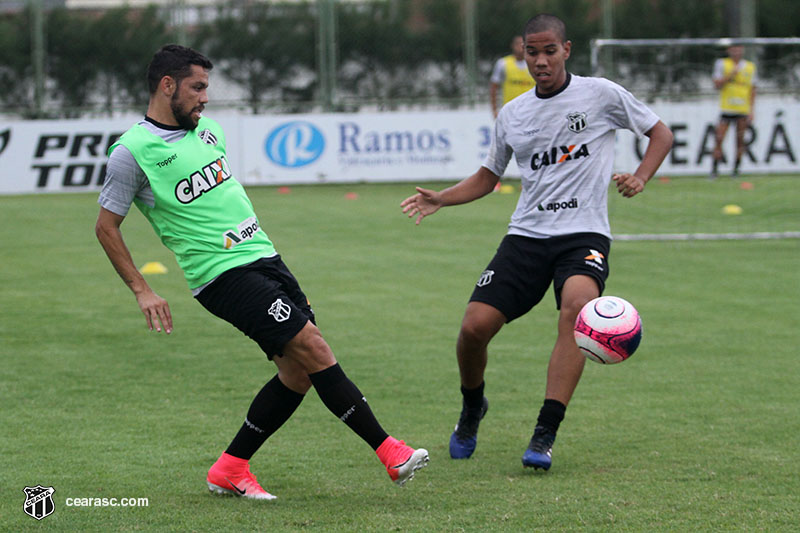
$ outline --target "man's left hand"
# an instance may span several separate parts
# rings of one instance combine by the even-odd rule
[[[613,175],[612,179],[616,182],[617,190],[625,197],[630,198],[643,191],[646,181],[643,179],[633,174],[627,173],[618,173]]]

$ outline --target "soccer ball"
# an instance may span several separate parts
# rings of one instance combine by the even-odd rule
[[[639,345],[642,334],[642,323],[638,312],[629,302],[621,298],[613,296],[602,296],[587,303],[578,314],[574,330],[574,334],[579,350],[589,359],[600,364],[609,364],[622,362],[633,354]]]

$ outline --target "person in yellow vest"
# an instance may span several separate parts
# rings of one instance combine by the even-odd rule
[[[743,58],[744,48],[740,45],[732,45],[727,50],[727,57],[718,59],[715,63],[712,78],[716,88],[720,91],[720,108],[721,112],[720,121],[716,130],[716,140],[713,155],[711,178],[716,178],[718,165],[722,158],[722,144],[730,124],[734,123],[736,127],[736,144],[737,148],[733,171],[734,176],[738,175],[740,162],[745,149],[744,136],[745,131],[753,119],[754,102],[756,93],[756,69],[754,63]]]
[[[511,46],[512,53],[497,60],[493,69],[490,79],[490,102],[493,115],[496,119],[498,112],[498,89],[502,90],[502,106],[514,98],[534,87],[536,83],[531,76],[524,58],[524,52],[523,39],[521,35],[517,35],[512,39]]]

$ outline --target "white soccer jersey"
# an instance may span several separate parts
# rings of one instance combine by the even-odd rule
[[[583,77],[568,74],[566,86],[558,92],[539,97],[534,90],[528,91],[502,108],[495,123],[491,148],[482,166],[502,177],[513,153],[522,175],[522,191],[509,225],[509,234],[540,238],[583,232],[599,233],[611,238],[607,206],[607,192],[613,169],[616,129],[626,128],[641,136],[657,124],[660,118],[622,86],[602,78]]]

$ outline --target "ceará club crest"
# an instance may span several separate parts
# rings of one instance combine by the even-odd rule
[[[576,133],[583,131],[587,126],[587,117],[585,112],[575,112],[567,114],[568,124],[568,129]]]

